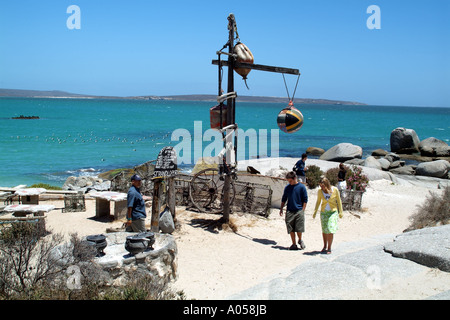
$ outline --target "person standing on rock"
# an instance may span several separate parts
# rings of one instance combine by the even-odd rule
[[[331,185],[327,178],[322,178],[319,184],[321,189],[318,191],[316,204],[313,216],[314,220],[320,204],[321,204],[320,214],[323,239],[324,246],[322,250],[322,253],[330,254],[334,235],[338,229],[338,217],[343,218],[343,210],[339,190]]]
[[[148,197],[142,195],[140,191],[142,180],[140,176],[135,174],[131,177],[131,181],[132,185],[129,190],[127,194],[127,231],[140,232],[146,232],[145,223],[146,216],[145,204],[145,200],[148,200]]]
[[[293,171],[296,173],[298,181],[299,181],[303,184],[306,184],[306,176],[305,172],[306,170],[305,166],[306,166],[307,155],[308,154],[304,153],[302,154],[302,158],[298,161],[297,162],[293,168]]]
[[[289,232],[292,242],[292,244],[289,250],[298,250],[295,234],[297,233],[298,239],[298,244],[300,245],[300,249],[305,249],[305,245],[302,239],[302,235],[305,231],[305,214],[304,214],[308,200],[307,192],[305,186],[301,183],[298,182],[296,173],[291,171],[287,173],[286,178],[289,183],[284,190],[280,210],[280,216],[283,216],[283,209],[287,200],[287,208],[285,218],[288,234]]]

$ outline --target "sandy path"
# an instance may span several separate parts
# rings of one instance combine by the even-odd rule
[[[306,247],[306,251],[288,251],[290,240],[285,228],[284,217],[279,216],[278,210],[273,209],[268,219],[248,214],[232,214],[231,220],[237,227],[237,233],[230,230],[217,230],[210,226],[221,216],[196,213],[178,206],[177,215],[180,227],[174,234],[178,248],[178,279],[172,286],[177,290],[183,290],[188,299],[223,299],[257,284],[264,280],[290,271],[300,263],[313,257],[312,253],[322,249],[322,240],[319,214],[314,220],[312,216],[318,190],[308,190],[309,202],[306,211],[306,231],[303,237]],[[344,218],[339,220],[339,232],[335,235],[334,248],[342,243],[384,234],[399,234],[409,226],[409,216],[417,210],[416,206],[424,201],[429,190],[425,188],[393,185],[387,180],[371,181],[369,188],[363,198],[363,212],[344,212]],[[122,221],[111,222],[95,220],[95,201],[86,200],[87,212],[63,213],[59,209],[48,213],[47,226],[55,232],[67,234],[76,232],[81,236],[103,233],[108,229],[122,226]],[[386,290],[386,297],[395,296],[402,292],[408,298],[405,287],[426,290],[423,280],[438,278],[424,283],[442,283],[442,277],[449,284],[448,274],[438,272],[438,276],[430,275],[416,281],[412,279],[410,283],[393,285]],[[61,208],[63,204],[62,200],[44,202]]]

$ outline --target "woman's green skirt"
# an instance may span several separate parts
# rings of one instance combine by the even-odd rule
[[[338,211],[323,211],[325,212],[321,212],[321,218],[322,232],[325,234],[335,234],[338,229]]]

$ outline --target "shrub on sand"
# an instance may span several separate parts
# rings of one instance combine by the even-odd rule
[[[306,167],[306,172],[305,170],[307,184],[310,189],[315,189],[319,184],[321,178],[323,174],[323,171],[318,166],[314,165],[311,165]]]
[[[339,168],[330,168],[330,169],[326,171],[325,176],[330,182],[331,185],[333,186],[337,186],[338,182],[338,178]]]
[[[62,190],[62,188],[58,186],[54,186],[49,184],[43,183],[37,183],[39,184],[34,184],[29,187],[32,188],[43,188],[47,190]]]
[[[440,225],[449,224],[450,222],[450,188],[448,185],[444,190],[442,195],[435,194],[437,193],[430,192],[423,204],[417,206],[418,208],[416,212],[410,217],[411,224],[407,231],[428,227],[432,227]]]

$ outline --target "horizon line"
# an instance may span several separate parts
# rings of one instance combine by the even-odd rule
[[[213,94],[198,93],[192,94],[193,93],[169,95],[137,95],[123,96],[101,95],[85,94],[73,93],[61,90],[46,90],[24,89],[20,89],[0,88],[0,98],[25,98],[70,99],[101,99],[134,100],[151,100],[176,101],[218,101],[214,98],[218,96]],[[377,104],[368,104],[364,102],[319,98],[297,98],[293,100],[299,100],[305,102],[305,100],[312,104],[348,105],[382,106],[425,108],[450,108],[450,106],[439,106],[407,105]],[[289,98],[285,97],[273,96],[245,95],[241,95],[240,98],[251,99],[243,102],[249,102],[256,103],[264,101],[252,101],[252,99],[272,99],[272,101],[266,101],[266,103],[284,103],[285,101],[279,101],[282,100],[289,102]],[[6,91],[20,92],[21,94],[6,93]],[[65,95],[52,95],[49,93],[54,93],[67,94]],[[197,96],[200,96],[206,99],[193,99]],[[182,97],[186,98],[190,97],[192,99],[181,99]],[[46,93],[48,95],[42,95]]]

